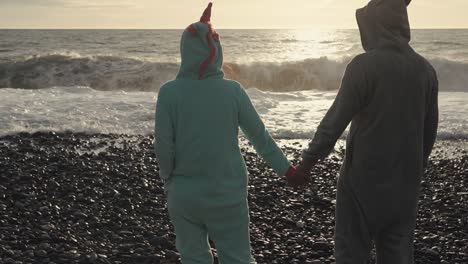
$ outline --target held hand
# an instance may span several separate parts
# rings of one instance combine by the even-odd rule
[[[306,185],[309,181],[310,172],[301,166],[301,165],[296,168],[296,167],[291,166],[286,174],[286,179],[288,183],[289,186],[294,187],[298,187]]]

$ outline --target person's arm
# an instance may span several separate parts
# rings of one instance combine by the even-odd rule
[[[433,88],[430,95],[428,97],[428,101],[425,119],[424,123],[423,156],[423,161],[424,167],[426,167],[436,139],[437,133],[439,115],[438,104],[438,81],[436,76],[434,72],[435,77],[433,83]]]
[[[248,96],[243,88],[240,87],[239,123],[241,129],[246,137],[252,144],[256,151],[277,174],[282,176],[286,175],[290,166],[290,163],[276,143],[270,135]]]
[[[354,59],[347,67],[338,93],[332,105],[319,125],[313,139],[309,144],[308,149],[304,150],[302,156],[302,162],[298,172],[304,172],[309,171],[318,160],[326,158],[332,151],[337,141],[353,118],[365,105],[367,100],[367,83],[365,75],[365,70],[360,60]]]
[[[168,179],[172,173],[174,168],[175,150],[175,142],[173,122],[171,118],[170,111],[162,95],[163,93],[161,88],[158,98],[156,106],[155,129],[155,140],[154,145],[156,156],[157,161],[159,165],[160,170],[159,171],[160,178],[164,181]]]

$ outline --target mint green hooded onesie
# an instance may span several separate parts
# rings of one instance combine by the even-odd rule
[[[347,68],[337,97],[319,126],[316,135],[303,155],[303,164],[313,164],[316,160],[324,158],[331,152],[335,143],[351,121],[351,125],[347,140],[346,154],[338,182],[337,197],[335,243],[335,252],[337,264],[367,264],[373,240],[376,246],[377,264],[413,264],[413,240],[420,186],[424,168],[435,141],[438,121],[438,106],[437,102],[438,84],[435,71],[429,63],[409,46],[410,30],[407,13],[408,0],[371,0],[367,6],[357,11],[357,19],[365,52],[353,59]]]
[[[225,79],[222,69],[223,55],[218,35],[212,29],[209,20],[211,3],[200,21],[191,25],[183,32],[181,43],[181,67],[176,79],[165,84],[160,88],[156,110],[155,139],[155,150],[160,169],[159,174],[165,184],[165,189],[167,193],[169,214],[176,231],[176,245],[184,264],[201,263],[213,263],[207,236],[215,243],[221,264],[240,264],[255,263],[251,254],[249,236],[249,214],[247,202],[247,191],[248,175],[238,142],[239,126],[256,150],[279,175],[284,175],[289,168],[290,164],[269,134],[242,86],[237,82]]]

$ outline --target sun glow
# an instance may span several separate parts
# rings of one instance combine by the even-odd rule
[[[172,1],[152,0],[107,0],[103,1],[89,0],[76,0],[70,1],[60,0],[27,1],[9,0],[1,0],[0,5],[0,27],[5,28],[132,28],[179,29],[199,18],[200,13],[208,1],[196,1],[182,0]],[[368,0],[292,0],[288,1],[270,0],[256,0],[218,1],[214,0],[213,18],[216,28],[280,29],[319,29],[342,28],[356,28],[354,14],[356,9],[364,5]],[[435,0],[413,1],[410,7],[410,14],[413,28],[468,28],[468,17],[464,14],[468,7],[468,0],[453,0],[446,2]]]

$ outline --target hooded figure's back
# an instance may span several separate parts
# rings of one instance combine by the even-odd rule
[[[165,84],[160,88],[156,110],[155,149],[160,168],[160,176],[165,182],[166,191],[173,197],[192,205],[209,207],[213,206],[235,204],[247,200],[247,170],[239,146],[238,137],[239,126],[257,151],[278,174],[284,175],[290,164],[269,134],[242,86],[238,82],[224,79],[223,67],[223,52],[218,34],[214,31],[210,22],[211,8],[210,3],[199,22],[191,24],[182,34],[180,49],[182,59],[180,69],[176,79]]]
[[[317,160],[326,157],[332,150],[335,143],[352,119],[352,123],[347,138],[346,158],[342,167],[339,183],[351,192],[356,199],[370,226],[369,232],[373,233],[381,227],[403,216],[411,218],[416,216],[421,176],[435,139],[438,115],[437,104],[438,83],[435,72],[429,63],[409,46],[410,30],[406,6],[409,0],[374,0],[356,13],[363,46],[366,52],[356,57],[347,67],[340,90],[333,105],[321,123],[313,140],[303,155],[305,161]]]

